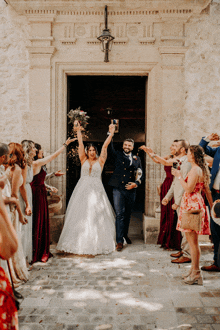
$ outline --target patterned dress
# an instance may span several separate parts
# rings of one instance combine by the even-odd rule
[[[0,329],[13,330],[18,330],[18,320],[17,311],[13,297],[13,292],[9,281],[5,274],[4,270],[0,267]]]
[[[202,211],[202,218],[201,231],[196,233],[200,235],[210,235],[210,229],[209,224],[208,215],[205,203],[203,198],[201,194],[201,192],[204,187],[204,182],[198,182],[200,183],[196,183],[196,185],[194,189],[191,193],[184,192],[182,199],[180,208],[178,221],[177,226],[177,230],[184,232],[192,232],[192,230],[188,229],[182,229],[181,226],[182,216],[183,210],[188,210],[186,211],[201,209]],[[187,182],[188,178],[187,176],[185,180]]]

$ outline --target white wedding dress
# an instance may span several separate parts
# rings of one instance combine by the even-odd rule
[[[64,226],[57,246],[57,250],[80,255],[85,254],[91,255],[108,254],[115,250],[115,219],[113,210],[103,186],[101,179],[102,170],[99,161],[93,164],[90,174],[90,165],[87,159],[82,166],[81,171],[81,177],[76,186],[73,192],[68,205],[66,213]]]

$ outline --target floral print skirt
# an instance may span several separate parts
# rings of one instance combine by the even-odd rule
[[[10,330],[18,330],[18,320],[17,311],[13,297],[13,293],[11,285],[3,269],[0,266],[0,329],[3,330],[3,329]]]

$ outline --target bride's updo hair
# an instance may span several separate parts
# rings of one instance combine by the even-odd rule
[[[96,153],[96,158],[98,158],[98,152],[97,148],[93,143],[89,143],[85,148],[85,152],[87,157],[88,157],[88,152],[91,147],[93,147],[95,149]]]

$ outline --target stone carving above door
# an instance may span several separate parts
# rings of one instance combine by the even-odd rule
[[[52,12],[58,15],[68,15],[87,16],[92,15],[99,16],[103,16],[104,6],[109,5],[109,15],[123,15],[127,16],[148,15],[174,15],[191,13],[201,13],[211,2],[211,0],[107,0],[103,1],[89,0],[37,0],[7,0],[8,3],[13,6],[16,11],[22,14],[33,14],[37,15],[42,14],[49,14]]]

